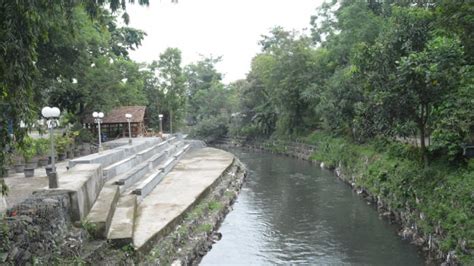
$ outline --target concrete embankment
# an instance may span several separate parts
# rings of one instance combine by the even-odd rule
[[[63,188],[54,190],[40,189],[24,201],[5,212],[2,221],[2,237],[0,241],[0,263],[25,264],[29,263],[64,264],[74,263],[108,264],[125,264],[156,261],[169,262],[176,260],[188,263],[199,258],[208,248],[212,230],[224,216],[229,206],[238,193],[244,177],[245,171],[239,161],[230,153],[212,148],[205,148],[192,142],[171,139],[163,142],[153,140],[144,149],[132,147],[117,147],[123,151],[109,151],[76,160],[69,171],[60,177],[60,184]],[[97,215],[105,219],[90,219]],[[108,193],[112,195],[111,200],[106,200]],[[192,151],[185,153],[192,146]]]
[[[128,261],[137,263],[152,264],[190,264],[195,263],[205,254],[212,244],[219,236],[214,232],[225,216],[238,193],[240,189],[246,173],[244,167],[232,154],[214,148],[206,148],[193,151],[186,155],[147,198],[138,206],[133,242],[134,243],[119,250],[108,247],[98,249],[83,259],[88,262],[100,261],[105,264],[116,264]]]

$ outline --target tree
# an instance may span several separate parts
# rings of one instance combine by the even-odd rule
[[[240,99],[242,131],[250,135],[254,135],[269,136],[275,131],[277,119],[277,115],[275,107],[273,103],[272,84],[272,75],[276,62],[275,57],[265,52],[254,57],[251,64],[251,70],[247,77],[247,86],[241,88],[242,90]]]
[[[185,89],[185,79],[181,65],[181,51],[176,48],[167,48],[160,56],[157,66],[159,87],[162,97],[159,101],[161,102],[160,106],[160,110],[168,113],[167,117],[169,122],[169,130],[173,132],[173,124],[180,126],[184,117],[186,100]]]
[[[222,102],[226,100],[221,98],[224,87],[221,81],[223,75],[216,70],[215,66],[220,60],[220,58],[205,58],[195,63],[189,65],[185,67],[187,102],[187,123],[193,125],[205,118],[219,114]]]
[[[33,78],[39,73],[36,64],[38,60],[38,44],[48,39],[48,29],[61,19],[68,20],[69,16],[73,11],[74,7],[83,5],[90,16],[95,19],[101,11],[104,4],[109,4],[111,11],[125,9],[125,1],[115,0],[106,0],[98,1],[88,0],[76,1],[64,0],[54,1],[40,0],[32,2],[24,0],[18,1],[0,1],[0,8],[0,55],[0,156],[0,164],[2,168],[5,164],[5,149],[13,142],[8,129],[11,124],[17,140],[21,142],[25,134],[25,130],[20,127],[20,121],[31,121],[37,117],[37,111],[33,105]],[[139,0],[139,4],[148,4],[148,0]]]
[[[36,103],[40,106],[47,104],[52,104],[74,115],[79,119],[92,110],[100,109],[106,111],[116,106],[145,104],[146,100],[143,90],[143,80],[137,64],[129,60],[126,54],[114,52],[113,43],[119,41],[113,38],[109,26],[114,17],[105,11],[99,15],[102,19],[92,21],[82,8],[75,7],[68,21],[61,20],[55,23],[56,27],[49,29],[49,39],[41,42],[38,48],[38,74],[34,79],[33,85],[38,99]],[[73,25],[73,31],[68,30],[69,25]]]
[[[428,43],[426,49],[420,52],[415,52],[401,58],[400,64],[397,68],[397,81],[395,87],[395,92],[400,96],[399,107],[404,110],[404,116],[399,118],[403,123],[412,122],[416,124],[418,129],[422,154],[426,163],[428,160],[425,139],[430,136],[429,129],[433,126],[432,116],[433,112],[439,108],[446,96],[458,86],[459,75],[463,54],[459,41],[443,37],[437,37]]]
[[[447,155],[449,160],[453,161],[457,160],[461,160],[462,150],[463,145],[474,143],[474,68],[471,66],[464,66],[460,72],[460,84],[458,88],[445,95],[441,102],[433,112],[433,129],[432,134],[433,138],[430,150],[436,152],[440,152]]]

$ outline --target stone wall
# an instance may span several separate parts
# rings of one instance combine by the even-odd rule
[[[64,256],[74,256],[75,250],[79,248],[84,236],[80,229],[72,230],[70,218],[70,199],[67,193],[59,192],[56,194],[47,193],[38,193],[16,206],[8,210],[1,219],[0,256],[0,263],[19,265],[42,263],[50,263]]]

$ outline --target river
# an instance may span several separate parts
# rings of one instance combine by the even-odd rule
[[[238,150],[231,150],[248,168],[250,172],[232,211],[228,214],[219,230],[222,234],[222,239],[213,245],[213,249],[201,260],[201,265],[245,265],[308,264],[393,265],[424,265],[424,259],[415,247],[404,241],[397,235],[397,227],[380,218],[376,210],[354,192],[331,172],[320,168],[308,162],[287,157],[267,153]]]

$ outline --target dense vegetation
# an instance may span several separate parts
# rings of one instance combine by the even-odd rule
[[[81,129],[80,122],[94,111],[108,111],[114,107],[126,105],[147,105],[152,114],[150,118],[150,126],[158,128],[158,113],[165,113],[165,130],[171,125],[169,118],[171,113],[174,121],[182,121],[184,114],[184,78],[181,66],[181,51],[171,48],[156,56],[157,60],[148,65],[136,63],[129,58],[129,51],[138,48],[147,33],[123,25],[120,20],[128,22],[125,1],[112,0],[102,1],[63,1],[1,1],[0,6],[0,54],[0,165],[2,169],[12,158],[14,151],[19,152],[18,148],[27,145],[27,130],[33,127],[44,129],[44,125],[37,125],[41,108],[45,106],[58,106],[62,112],[61,125],[75,124],[74,128]],[[147,0],[140,0],[138,4],[148,4]]]
[[[234,135],[249,137],[254,136],[296,136],[320,129],[349,137],[358,142],[366,142],[377,136],[393,139],[398,138],[417,138],[421,154],[427,161],[431,158],[443,156],[452,161],[462,161],[462,144],[473,142],[474,121],[473,56],[471,51],[473,18],[473,4],[458,1],[404,6],[405,5],[374,2],[344,1],[339,4],[324,4],[312,19],[311,36],[286,31],[277,27],[261,39],[262,52],[253,59],[251,70],[246,79],[233,85],[240,99],[238,106],[241,114],[235,119],[238,126],[230,129]]]
[[[229,85],[223,93],[227,98],[218,102],[209,101],[207,106],[194,112],[194,116],[200,117],[193,133],[210,141],[226,135],[248,140],[283,139],[299,139],[319,146],[314,158],[333,166],[341,165],[356,178],[355,183],[376,197],[380,197],[393,211],[408,213],[407,223],[415,226],[423,236],[439,249],[445,258],[449,252],[462,261],[472,262],[474,228],[473,203],[474,180],[472,162],[463,155],[463,145],[474,143],[474,76],[473,59],[474,2],[470,1],[423,1],[413,4],[403,1],[335,1],[322,5],[311,19],[311,35],[306,35],[276,27],[261,39],[262,52],[254,57],[247,78]],[[219,113],[209,112],[213,109],[221,109]]]

